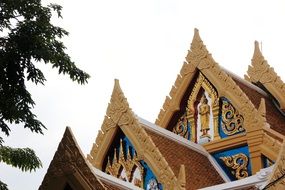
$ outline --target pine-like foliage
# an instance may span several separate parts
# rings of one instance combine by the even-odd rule
[[[25,82],[29,80],[37,84],[44,84],[45,80],[44,74],[39,70],[35,64],[43,63],[52,64],[52,67],[58,69],[59,73],[68,74],[73,81],[77,81],[80,84],[85,84],[90,76],[78,68],[71,60],[68,54],[65,53],[65,45],[59,40],[69,33],[62,28],[55,26],[50,22],[53,12],[61,18],[61,11],[62,7],[56,4],[51,4],[45,7],[41,4],[41,0],[0,0],[0,128],[3,133],[8,136],[11,132],[8,124],[22,124],[33,132],[42,133],[45,127],[40,121],[36,119],[36,115],[31,112],[35,104],[29,92],[26,88]],[[0,161],[19,168],[24,171],[33,170],[41,166],[41,162],[30,148],[20,149],[12,148],[3,145],[2,139],[0,136]],[[0,183],[0,189],[7,188],[5,184]]]

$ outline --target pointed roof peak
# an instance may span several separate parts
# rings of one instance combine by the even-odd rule
[[[259,45],[258,41],[255,41],[254,44],[254,51],[253,56],[251,60],[251,65],[248,66],[248,70],[247,73],[249,81],[252,82],[256,83],[261,80],[262,76],[267,70],[270,67],[267,62],[264,58],[261,51],[259,47]]]
[[[203,42],[200,36],[199,31],[196,27],[194,30],[194,33],[191,45],[191,49],[193,52],[193,48],[194,50],[198,47],[204,46]]]
[[[43,180],[39,188],[40,190],[53,189],[59,184],[63,184],[67,182],[66,179],[61,177],[67,175],[73,176],[71,175],[79,175],[75,178],[69,178],[71,179],[75,179],[79,176],[79,178],[83,180],[76,181],[81,185],[85,184],[89,184],[85,186],[89,189],[94,189],[94,188],[102,190],[106,188],[104,186],[94,174],[89,164],[85,158],[74,136],[70,127],[66,127],[64,134],[60,142],[56,151]]]
[[[207,49],[202,40],[200,36],[199,31],[196,27],[194,30],[194,35],[192,40],[190,49],[186,57],[186,61],[196,67],[200,69],[204,69],[202,68],[210,66],[208,65],[202,65],[204,66],[199,65],[202,59],[206,58],[210,58],[212,62],[213,60]]]
[[[195,28],[194,29],[194,34],[193,39],[200,39],[201,40],[200,34],[199,33],[199,29]]]
[[[129,105],[125,96],[120,86],[118,78],[114,80],[114,85],[113,90],[108,108],[107,109],[106,115],[109,117],[111,117],[114,124],[117,124],[119,120],[123,113],[127,112],[127,110],[131,110],[129,107]]]
[[[259,42],[258,41],[254,41],[254,52],[252,60],[253,59],[254,59],[262,57],[263,58],[262,52],[261,51],[259,47]]]
[[[112,98],[114,94],[120,94],[124,96],[123,92],[120,86],[119,80],[118,79],[114,79],[114,85],[112,94]]]

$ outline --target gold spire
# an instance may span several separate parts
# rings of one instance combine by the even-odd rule
[[[131,154],[131,152],[128,146],[127,151],[127,160],[131,160],[132,159]]]
[[[106,168],[109,166],[111,166],[111,164],[110,157],[108,155]]]
[[[214,61],[211,55],[208,51],[201,38],[199,34],[199,30],[195,28],[194,30],[194,34],[191,45],[190,49],[187,54],[186,59],[187,62],[192,64],[196,67],[201,70],[207,68],[209,68],[214,62]]]
[[[254,43],[254,51],[253,56],[251,61],[251,65],[248,66],[248,70],[247,72],[249,81],[255,83],[260,81],[261,79],[262,81],[262,75],[268,70],[270,66],[268,65],[266,60],[264,58],[261,51],[260,52],[259,44],[256,40]]]
[[[118,160],[117,157],[118,159],[117,155],[117,151],[115,147],[114,149],[114,155],[113,164],[118,162]]]
[[[284,96],[285,92],[285,85],[284,83],[277,74],[274,70],[267,62],[264,58],[259,48],[258,42],[256,41],[255,40],[255,45],[253,57],[251,61],[252,63],[248,68],[247,72],[249,81],[255,83],[259,82],[261,84],[271,93],[278,102],[280,106],[280,108],[285,110],[285,100]]]
[[[126,158],[124,156],[123,145],[123,141],[124,140],[120,139],[120,153],[119,158],[121,159],[124,158],[122,159]]]
[[[260,50],[258,41],[255,41],[254,44],[254,50],[253,59],[261,57],[263,58],[263,56]]]
[[[264,119],[265,122],[266,120],[266,108],[265,99],[263,98],[261,98],[260,104],[258,110],[258,111],[260,114]]]
[[[180,185],[180,190],[185,190],[186,188],[185,189],[186,183],[186,176],[185,169],[185,165],[181,164],[183,165],[180,165],[179,173],[178,177],[178,181]]]
[[[115,80],[113,91],[112,93],[110,102],[108,106],[106,115],[109,116],[113,123],[118,124],[119,120],[120,120],[121,116],[129,110],[131,110],[129,107],[129,105],[120,86],[119,81],[120,80],[116,79]]]

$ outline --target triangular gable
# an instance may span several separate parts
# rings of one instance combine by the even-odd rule
[[[267,62],[264,58],[259,48],[258,42],[256,40],[255,44],[255,48],[254,53],[252,60],[252,65],[248,67],[248,76],[245,76],[249,81],[258,85],[258,83],[267,89],[274,97],[278,101],[279,105],[282,110],[285,110],[285,95],[284,97],[285,91],[285,85],[284,83],[274,70]]]
[[[256,130],[263,126],[262,120],[260,115],[257,110],[246,95],[228,74],[224,72],[222,68],[216,63],[207,49],[200,37],[197,29],[195,29],[194,37],[191,44],[191,48],[188,53],[186,57],[186,62],[184,62],[183,66],[175,82],[175,84],[172,88],[170,93],[170,97],[167,97],[164,103],[163,108],[160,113],[155,123],[160,126],[164,128],[166,127],[174,112],[180,109],[179,105],[184,93],[193,79],[196,72],[200,71],[216,88],[220,97],[227,97],[231,100],[233,105],[244,115],[246,122],[245,128],[249,131]]]
[[[90,153],[87,157],[93,166],[101,170],[102,170],[104,160],[107,154],[109,148],[116,134],[117,130],[119,127],[122,131],[128,138],[137,151],[137,156],[141,159],[145,161],[152,170],[159,181],[163,186],[164,189],[183,189],[178,180],[169,166],[165,159],[160,152],[151,139],[140,124],[132,111],[129,107],[128,103],[120,87],[118,80],[115,80],[115,83],[113,91],[110,102],[107,109],[106,115],[101,128],[96,139],[96,143],[94,144]]]
[[[229,74],[226,73],[214,60],[201,39],[198,31],[196,28],[191,45],[191,48],[187,54],[186,59],[175,83],[170,92],[170,97],[167,97],[156,121],[156,124],[164,128],[166,128],[172,117],[180,108],[180,103],[189,85],[194,80],[198,72],[202,73],[213,85],[217,91],[219,97],[225,97],[229,99],[231,103],[239,112],[244,118],[244,127],[246,130],[246,143],[248,144],[251,158],[253,165],[252,170],[253,174],[261,169],[261,156],[260,145],[262,144],[263,132],[263,127],[268,126],[261,113],[253,104],[248,97],[236,83]],[[239,144],[244,137],[232,138],[237,140]],[[227,142],[227,139],[223,140]]]
[[[99,180],[95,176],[76,142],[76,141],[69,127],[67,127],[61,141],[50,165],[39,189],[40,190],[62,190],[66,188],[70,188],[75,190],[101,190],[106,189]]]

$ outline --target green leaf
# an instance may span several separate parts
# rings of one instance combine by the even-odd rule
[[[0,161],[12,166],[20,169],[23,171],[30,171],[35,170],[38,168],[42,167],[42,164],[39,158],[38,158],[33,150],[29,148],[13,148],[6,146],[1,146],[0,149]]]

